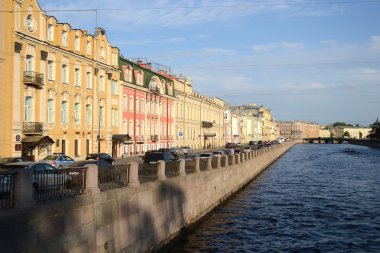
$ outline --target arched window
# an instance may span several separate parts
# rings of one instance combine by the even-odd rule
[[[86,125],[89,126],[91,125],[92,119],[92,106],[89,104],[87,104],[86,107]]]
[[[54,100],[52,99],[48,99],[47,108],[48,118],[47,116],[48,123],[54,123]]]
[[[68,110],[67,105],[68,107],[67,101],[62,101],[61,104],[61,123],[66,125],[67,123],[68,125]]]

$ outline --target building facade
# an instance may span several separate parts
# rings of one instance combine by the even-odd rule
[[[293,140],[294,139],[312,138],[316,138],[320,137],[320,125],[312,123],[299,121],[278,121],[278,123],[280,131],[280,136],[282,136]]]
[[[121,139],[121,147],[116,156],[139,155],[144,153],[148,150],[153,150],[161,148],[169,148],[174,146],[174,107],[175,103],[173,78],[162,71],[152,71],[151,64],[140,61],[135,62],[126,59],[120,58],[121,77],[123,93],[121,110],[122,110],[121,122],[122,127],[120,132],[124,136]]]
[[[371,130],[371,128],[356,127],[348,126],[337,126],[339,127],[335,127],[330,130],[333,135],[333,137],[344,137],[357,139],[361,139],[366,138]]]
[[[14,0],[12,1],[2,1],[2,9],[11,11],[0,13],[0,20],[4,22],[0,29],[0,34],[8,34],[1,38],[0,56],[1,60],[0,111],[0,156],[27,156],[34,160],[38,160],[49,154],[56,152],[65,153],[73,157],[83,157],[88,153],[100,151],[111,153],[112,148],[112,135],[118,131],[118,122],[117,118],[119,101],[118,87],[119,83],[118,56],[119,52],[118,48],[111,46],[103,30],[99,27],[92,36],[86,30],[73,29],[68,23],[60,23],[52,16],[46,15],[40,8],[36,0]]]
[[[186,78],[181,75],[179,77],[174,79],[175,95],[176,99],[175,114],[175,142],[177,146],[189,146],[196,149],[210,147],[218,147],[223,146],[225,142],[223,117],[224,113],[224,101],[217,98],[210,98],[199,93],[193,90],[192,85],[192,81],[190,77]]]

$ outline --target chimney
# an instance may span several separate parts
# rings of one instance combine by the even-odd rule
[[[147,63],[146,66],[147,69],[151,70],[151,63]]]

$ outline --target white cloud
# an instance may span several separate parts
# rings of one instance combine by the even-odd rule
[[[200,52],[201,54],[205,54],[211,56],[232,56],[237,54],[237,52],[236,50],[232,50],[219,48],[202,48]]]

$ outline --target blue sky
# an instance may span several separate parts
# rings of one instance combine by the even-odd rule
[[[253,103],[270,107],[276,120],[302,120],[325,124],[337,121],[367,125],[374,122],[380,114],[380,1],[355,0],[351,1],[318,0],[314,1],[304,0],[243,1],[221,0],[159,0],[155,1],[121,0],[39,0],[40,6],[50,15],[57,17],[60,22],[67,22],[74,28],[87,29],[92,32],[96,26],[104,28],[111,43],[119,48],[126,58],[146,58],[153,62],[169,66],[174,73],[192,77],[194,89],[210,97],[218,97],[234,105]],[[95,11],[81,12],[65,11],[51,12],[47,10],[70,10],[98,9],[96,16]]]

